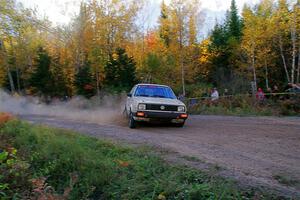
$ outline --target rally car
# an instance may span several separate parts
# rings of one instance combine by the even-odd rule
[[[164,85],[150,84],[136,84],[132,89],[127,95],[127,99],[125,107],[125,112],[128,117],[129,125],[130,128],[135,128],[138,121],[139,122],[150,122],[154,121],[159,122],[172,122],[175,126],[180,127],[184,126],[185,121],[188,117],[186,105],[182,101],[178,100],[172,89],[168,86]]]

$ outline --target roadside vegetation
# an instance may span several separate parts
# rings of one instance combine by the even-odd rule
[[[205,99],[190,99],[187,103],[189,108],[189,112],[192,114],[219,115],[252,116],[300,116],[300,104],[299,106],[300,99],[299,95],[292,96],[287,99],[279,99],[279,97],[275,97],[271,96],[266,99],[262,102],[250,96],[246,95],[239,95],[241,96],[227,97],[221,97],[218,101],[212,102],[209,98]]]
[[[34,125],[17,120],[6,114],[1,114],[0,137],[0,199],[107,199],[232,199],[251,199],[255,197],[262,199],[271,199],[271,196],[265,196],[255,191],[244,191],[237,188],[233,182],[225,180],[209,173],[204,173],[184,166],[172,165],[166,162],[151,151],[144,148],[121,147],[108,142],[99,140],[63,130]]]

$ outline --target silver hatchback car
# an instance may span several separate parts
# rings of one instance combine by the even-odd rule
[[[125,111],[129,119],[129,127],[135,129],[137,122],[149,122],[153,121],[166,122],[172,122],[175,126],[180,127],[184,126],[185,120],[188,118],[187,109],[184,103],[177,99],[173,91],[170,87],[165,85],[149,84],[138,84],[133,87],[131,91],[128,95],[125,107]]]

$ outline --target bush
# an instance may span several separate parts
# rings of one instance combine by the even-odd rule
[[[257,116],[270,116],[293,115],[300,115],[300,107],[299,102],[296,98],[290,99],[284,99],[275,101],[271,99],[268,99],[263,102],[259,102],[251,97],[243,95],[244,96],[240,96],[226,97],[227,98],[221,97],[218,101],[214,102],[208,99],[201,100],[196,104],[189,106],[190,113],[195,114],[211,114],[220,115],[218,114],[225,115],[238,115],[242,116],[246,115]]]
[[[0,113],[0,126],[9,121],[13,119],[13,116],[11,114],[7,113]]]
[[[22,160],[18,158],[16,149],[10,146],[5,145],[6,138],[0,135],[0,192],[0,199],[14,199],[24,197],[29,197],[29,193],[31,190],[29,179],[29,169],[28,171],[29,166],[28,162]]]

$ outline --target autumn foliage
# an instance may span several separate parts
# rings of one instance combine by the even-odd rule
[[[228,89],[232,94],[248,93],[253,87],[272,88],[276,85],[280,90],[284,90],[287,83],[300,83],[300,1],[274,0],[262,0],[253,6],[245,5],[242,11],[237,8],[236,1],[232,0],[230,8],[221,23],[217,23],[207,35],[203,35],[203,23],[205,19],[201,9],[201,0],[184,1],[180,0],[162,1],[156,27],[150,24],[152,12],[147,1],[134,0],[130,1],[113,0],[101,1],[94,0],[82,2],[78,13],[68,25],[53,27],[50,22],[39,18],[33,10],[23,8],[16,0],[0,0],[0,86],[12,92],[29,93],[33,95],[51,97],[62,97],[78,95],[82,95],[89,98],[102,92],[118,92],[130,89],[135,82],[149,82],[170,85],[177,94],[184,92],[187,96],[196,97],[204,95],[191,89],[197,87],[201,90],[205,88],[215,86],[222,90]],[[128,57],[128,62],[123,61],[121,56],[116,56],[121,48],[123,57]]]
[[[7,122],[13,119],[14,119],[13,115],[9,113],[0,113],[0,125],[2,125]]]

